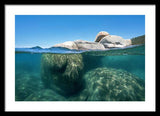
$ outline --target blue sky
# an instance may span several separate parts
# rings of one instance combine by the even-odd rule
[[[106,31],[111,35],[117,35],[123,37],[124,39],[128,39],[145,34],[145,15],[16,15],[15,18],[15,47],[27,47],[40,46],[45,48],[50,47],[58,43],[61,43],[66,41],[81,40],[94,41],[95,38],[99,31]]]

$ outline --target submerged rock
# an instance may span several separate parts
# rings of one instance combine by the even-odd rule
[[[84,77],[86,84],[86,88],[81,92],[80,96],[84,96],[80,98],[85,98],[86,101],[144,101],[145,99],[145,87],[144,80],[143,80],[128,72],[123,70],[110,68],[97,68],[95,69],[90,71],[85,74]]]
[[[66,96],[67,95],[73,94],[80,90],[83,84],[82,81],[83,68],[84,64],[83,63],[83,59],[81,54],[44,54],[42,55],[41,64],[41,78],[44,83],[46,87],[50,88],[55,91],[61,94]]]

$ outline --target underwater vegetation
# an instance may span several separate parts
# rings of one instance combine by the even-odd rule
[[[71,100],[76,98],[77,101],[143,101],[145,95],[144,91],[145,85],[143,80],[128,72],[124,70],[111,68],[101,67],[93,69],[85,73],[82,78],[82,73],[80,75],[79,72],[83,72],[82,71],[83,67],[82,56],[78,54],[69,55],[45,54],[42,57],[42,70],[41,68],[42,73],[41,77],[43,82],[50,88],[55,91],[59,92],[62,95]],[[64,92],[68,92],[65,95]],[[68,59],[72,58],[72,60]]]
[[[144,46],[140,46],[138,47],[118,50],[108,51],[96,51],[80,53],[67,53],[69,54],[61,53],[62,54],[54,53],[38,53],[34,54],[30,53],[16,53],[15,64],[15,70],[16,68],[15,77],[15,101],[145,101],[145,65]],[[133,51],[131,55],[125,55],[124,51],[131,53],[130,51]],[[122,52],[124,54],[119,54]]]
[[[41,76],[43,83],[44,81],[45,86],[51,88],[57,92],[61,94],[66,95],[72,93],[73,93],[79,89],[82,84],[82,79],[83,67],[84,65],[82,59],[82,55],[80,54],[44,54],[42,55],[41,66]]]
[[[143,80],[128,72],[124,70],[111,68],[106,68],[97,68],[90,71],[85,74],[84,77],[86,81],[86,86],[84,90],[85,92],[86,90],[88,94],[87,99],[89,101],[96,101],[94,100],[101,101],[143,101],[145,96],[145,90],[144,92],[145,85]]]
[[[42,65],[41,69],[42,73],[41,77],[43,82],[51,89],[55,91],[64,96],[71,101],[73,100],[82,101],[144,101],[145,93],[144,88],[145,90],[145,85],[143,80],[133,74],[121,69],[110,68],[104,67],[94,68],[88,72],[84,73],[83,69],[84,64],[82,62],[86,60],[86,56],[84,57],[80,54],[62,54],[64,55],[56,54],[43,54],[42,57]],[[92,64],[96,66],[94,62]],[[87,56],[88,61],[89,56]]]

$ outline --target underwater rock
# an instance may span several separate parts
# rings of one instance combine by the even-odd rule
[[[106,68],[97,68],[88,72],[84,75],[84,78],[86,82],[86,86],[84,90],[83,90],[85,94],[82,93],[83,98],[86,98],[86,101],[144,101],[145,99],[145,87],[144,80],[143,80],[128,72],[120,69]]]
[[[26,72],[22,72],[24,73],[20,73],[16,74],[15,83],[15,101],[24,101],[25,98],[28,97],[28,96],[36,91],[37,91],[43,88],[43,85],[40,78],[39,79],[39,75],[31,75]]]
[[[52,89],[53,90],[61,94],[66,96],[72,94],[73,94],[80,90],[83,84],[82,81],[83,67],[84,67],[82,55],[80,54],[44,54],[42,55],[41,64],[41,78],[45,86]]]
[[[104,37],[98,42],[102,44],[103,44],[105,48],[121,47],[125,47],[126,46],[131,45],[131,41],[130,40],[126,40],[119,36],[113,35],[109,35]]]
[[[62,96],[53,91],[49,89],[45,89],[38,91],[32,94],[25,99],[25,101],[65,101],[66,99]]]
[[[95,39],[95,42],[99,42],[102,38],[109,35],[109,33],[104,31],[102,31],[98,33]]]

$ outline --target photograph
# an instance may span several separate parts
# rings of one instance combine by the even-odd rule
[[[7,4],[5,7],[5,58],[5,79],[4,77],[5,91],[5,111],[9,112],[14,111],[22,112],[27,111],[33,112],[37,111],[42,112],[63,112],[67,111],[78,112],[112,112],[149,111],[155,111],[156,105],[156,88],[155,61],[156,21],[155,5],[70,5],[11,5]]]
[[[15,101],[145,101],[145,15],[15,15]]]

